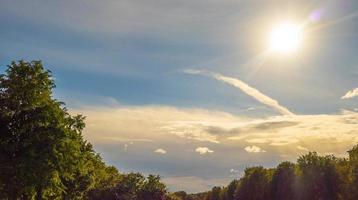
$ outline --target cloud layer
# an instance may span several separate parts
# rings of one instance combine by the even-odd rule
[[[346,155],[345,152],[358,142],[358,112],[344,111],[338,114],[326,115],[285,115],[262,118],[251,118],[233,115],[228,113],[201,109],[186,109],[164,106],[122,106],[108,108],[102,107],[77,109],[72,112],[87,115],[86,122],[87,126],[84,133],[86,139],[94,144],[95,149],[99,151],[107,162],[115,165],[122,171],[141,171],[145,173],[160,173],[167,182],[180,184],[193,179],[199,181],[203,179],[213,181],[205,185],[200,185],[200,189],[204,188],[209,189],[216,179],[229,180],[235,178],[229,169],[235,169],[240,175],[246,166],[263,165],[268,167],[276,165],[280,161],[288,160],[293,161],[299,156],[309,151],[316,151],[322,154]],[[177,185],[171,188],[180,188],[184,185]],[[157,156],[163,153],[167,156]]]

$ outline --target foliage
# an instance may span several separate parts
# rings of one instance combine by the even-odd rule
[[[142,175],[138,173],[130,173],[128,174],[124,174],[120,175],[118,180],[114,186],[103,188],[97,188],[89,192],[88,199],[92,199],[115,200],[135,200],[139,199],[158,200],[164,199],[166,192],[166,188],[164,184],[160,182],[160,177],[158,176],[150,175],[146,178]]]
[[[248,168],[245,170],[245,174],[243,178],[241,180],[240,186],[238,189],[237,194],[237,198],[240,199],[250,199],[261,200],[265,200],[269,198],[270,187],[269,182],[270,184],[271,173],[270,175],[270,170],[265,169],[262,167],[251,167],[253,168]]]
[[[349,173],[345,180],[348,180],[348,184],[346,186],[347,189],[346,190],[349,195],[345,195],[346,199],[358,199],[358,145],[355,145],[349,152],[348,150],[349,156],[348,166],[342,169],[347,172],[349,172]]]
[[[273,175],[271,183],[271,198],[274,199],[278,200],[293,199],[295,198],[295,184],[296,180],[295,173],[295,164],[288,162],[284,162],[280,164],[279,164]]]
[[[0,127],[1,132],[0,147],[0,164],[1,162],[0,182],[4,183],[2,194],[5,198],[31,198],[35,196],[38,199],[49,198],[53,199],[60,198],[67,188],[65,183],[82,176],[88,160],[88,154],[92,151],[91,147],[87,142],[83,140],[81,133],[84,126],[84,117],[80,115],[76,116],[72,116],[68,114],[62,103],[52,98],[52,90],[55,86],[53,79],[51,77],[51,72],[43,69],[41,62],[38,61],[28,62],[21,61],[19,63],[14,62],[7,68],[6,73],[0,76]],[[84,180],[77,183],[86,185],[81,186],[82,191],[77,191],[77,195],[81,195],[91,184],[91,180]]]
[[[302,199],[310,199],[314,200],[323,199],[338,199],[340,180],[340,178],[336,170],[336,163],[337,159],[333,156],[318,156],[316,152],[310,152],[306,155],[302,156],[298,159],[298,165],[300,169],[301,173],[302,191],[306,191],[302,195]]]
[[[82,131],[85,126],[84,117],[80,115],[72,116],[68,113],[63,103],[58,101],[52,97],[52,89],[56,87],[50,71],[44,69],[40,61],[25,62],[19,61],[10,64],[4,74],[0,74],[0,199],[107,199],[129,199],[162,199],[166,191],[165,185],[160,182],[159,176],[149,175],[147,179],[140,174],[119,174],[116,168],[106,166],[99,155],[93,150],[92,145],[83,139]]]

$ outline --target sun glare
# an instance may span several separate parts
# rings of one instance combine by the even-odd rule
[[[271,50],[275,52],[284,53],[290,53],[298,49],[301,43],[302,35],[301,30],[299,26],[291,23],[282,23],[274,28],[270,34],[269,37],[269,45]]]

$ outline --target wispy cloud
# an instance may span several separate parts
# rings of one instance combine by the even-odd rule
[[[356,89],[353,89],[347,92],[345,95],[340,98],[342,99],[347,99],[352,98],[358,96],[358,88],[354,88]]]
[[[215,79],[231,85],[239,89],[248,95],[252,97],[263,104],[264,104],[272,108],[280,113],[284,115],[295,115],[285,107],[279,104],[277,100],[275,100],[259,91],[257,89],[250,86],[246,83],[236,78],[229,77],[222,75],[221,74],[208,71],[196,70],[190,69],[184,70],[185,73],[192,74],[198,74],[207,76],[211,77]]]
[[[248,146],[244,148],[245,150],[246,151],[250,153],[261,153],[266,152],[266,151],[257,146]]]
[[[208,154],[215,152],[207,147],[199,147],[195,149],[195,151],[202,155],[203,154],[205,154],[210,153]]]

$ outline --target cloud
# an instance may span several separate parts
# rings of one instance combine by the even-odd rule
[[[298,144],[297,149],[304,151],[309,151],[309,149],[305,147],[299,145]]]
[[[233,128],[239,123],[243,122],[248,119],[223,112],[200,109],[187,109],[164,106],[123,106],[115,108],[113,107],[85,107],[72,110],[72,114],[80,113],[86,116],[86,127],[85,131],[87,139],[99,143],[126,143],[128,142],[153,143],[158,140],[165,141],[181,138],[190,140],[215,143],[219,143],[219,135],[212,134],[206,130],[212,127],[218,127]]]
[[[353,89],[347,92],[345,95],[340,98],[342,99],[347,99],[352,98],[358,96],[358,88],[354,88],[356,89]]]
[[[246,151],[250,153],[261,153],[266,152],[266,151],[257,146],[248,146],[244,148],[245,150]]]
[[[102,137],[103,140],[120,141],[118,142],[131,142],[129,143],[138,142],[154,142],[153,140],[149,139],[133,138],[129,138],[113,137]]]
[[[160,154],[165,154],[168,152],[165,150],[160,148],[158,149],[157,149],[153,152]]]
[[[230,171],[230,173],[232,173],[236,174],[240,172],[240,170],[238,170],[231,168]]]
[[[214,152],[215,151],[211,150],[207,147],[199,147],[195,149],[195,151],[202,155],[202,154],[206,154],[209,153],[210,154]]]
[[[244,163],[250,166],[258,165],[271,166],[285,160],[295,161],[297,157],[305,153],[304,148],[321,153],[333,153],[337,155],[343,155],[354,145],[358,143],[358,113],[345,110],[337,114],[315,115],[282,115],[262,118],[258,117],[248,117],[210,110],[190,108],[181,108],[165,106],[130,106],[122,105],[118,107],[85,107],[75,110],[70,110],[72,114],[80,113],[86,116],[86,127],[84,131],[84,136],[103,157],[105,161],[116,166],[122,171],[127,172],[135,170],[155,174],[159,173],[164,177],[180,176],[178,177],[197,176],[208,179],[232,176],[229,172],[230,168],[244,170],[237,163]],[[152,152],[160,147],[172,156],[160,156]],[[196,159],[200,152],[206,152],[205,157],[205,159]],[[254,156],[246,151],[259,152],[260,157]],[[181,179],[183,185],[189,182],[190,178]],[[122,150],[125,144],[129,144],[127,152]],[[209,189],[210,185],[201,185],[202,188]],[[171,179],[172,183],[182,184]],[[210,148],[215,144],[215,149]],[[183,186],[177,184],[177,188]],[[195,152],[198,147],[202,148]]]
[[[333,115],[305,115],[283,116],[276,116],[265,118],[249,118],[240,116],[236,116],[228,113],[201,109],[186,109],[164,106],[123,106],[116,108],[111,107],[109,108],[83,108],[72,112],[75,113],[81,113],[86,116],[86,124],[85,135],[87,140],[105,144],[112,143],[127,143],[132,142],[153,145],[158,141],[167,142],[173,142],[179,139],[203,142],[215,143],[224,145],[231,141],[243,142],[253,144],[263,144],[273,146],[285,146],[291,144],[300,145],[312,149],[310,146],[300,144],[304,142],[311,144],[315,141],[319,141],[323,139],[332,139],[332,142],[352,143],[358,140],[358,113],[351,111],[342,111],[342,113]],[[320,150],[321,146],[315,148]]]
[[[245,93],[263,104],[264,104],[272,108],[278,112],[284,115],[295,115],[285,107],[281,105],[277,101],[262,93],[258,90],[250,86],[244,82],[238,79],[221,75],[222,74],[206,71],[196,70],[192,69],[188,69],[183,71],[186,73],[191,74],[198,74],[207,76],[211,77],[215,79],[231,85],[238,88]]]

